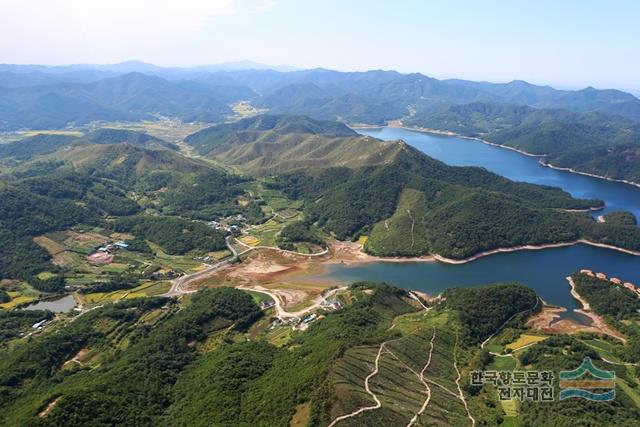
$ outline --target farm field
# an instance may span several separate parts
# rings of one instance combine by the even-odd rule
[[[21,282],[14,285],[1,287],[7,292],[11,300],[0,305],[0,308],[4,309],[11,310],[34,301],[38,299],[40,293],[34,289],[28,284],[25,282]]]
[[[240,101],[230,106],[235,115],[234,119],[239,119],[249,117],[266,112],[268,109],[258,108],[254,107],[250,101]]]
[[[123,299],[129,299],[146,297],[159,295],[165,293],[170,289],[171,285],[169,282],[148,282],[132,289],[121,290],[105,293],[90,293],[84,295],[80,294],[80,298],[83,303],[89,304],[93,304],[116,301]]]
[[[65,267],[70,271],[70,279],[69,284],[82,284],[95,279],[104,273],[121,273],[129,271],[142,271],[147,267],[153,265],[184,272],[195,272],[203,263],[194,260],[189,256],[175,256],[164,253],[160,247],[148,242],[154,253],[147,254],[125,250],[118,250],[113,253],[113,261],[105,265],[94,265],[87,261],[86,257],[98,247],[110,242],[131,239],[131,235],[119,233],[110,233],[102,229],[96,229],[77,231],[73,229],[66,231],[46,234],[33,240],[48,251],[53,258],[54,264]],[[216,259],[222,258],[229,255],[229,251],[220,251],[209,254]]]
[[[506,345],[505,348],[509,350],[516,351],[524,347],[544,340],[548,337],[545,336],[528,334],[522,334],[517,340],[513,342]]]
[[[457,375],[454,363],[461,350],[457,345],[456,328],[447,328],[453,321],[446,312],[435,315],[419,312],[397,317],[391,328],[401,333],[400,337],[386,341],[383,345],[372,345],[350,349],[332,370],[331,377],[340,400],[331,413],[335,418],[356,412],[359,408],[375,406],[374,394],[382,405],[341,420],[337,425],[342,426],[368,425],[372,423],[390,425],[407,425],[415,415],[419,425],[470,425],[463,402],[459,399],[456,381]],[[366,391],[365,382],[367,376],[370,392]],[[421,408],[428,397],[430,403],[423,409]],[[378,369],[376,375],[371,375],[377,365]]]

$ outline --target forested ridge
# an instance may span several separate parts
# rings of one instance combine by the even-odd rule
[[[529,106],[482,103],[454,105],[421,114],[406,120],[407,124],[420,127],[451,131],[468,136],[479,137],[490,142],[515,148],[530,153],[544,156],[542,160],[555,166],[573,169],[614,179],[638,182],[640,176],[638,147],[640,143],[640,123],[636,120],[615,115],[606,115],[594,112],[582,113],[559,109],[533,108]]]
[[[307,217],[339,239],[353,239],[363,234],[369,236],[364,249],[374,255],[391,256],[409,256],[435,253],[449,258],[460,259],[491,249],[524,245],[570,242],[581,238],[627,248],[640,248],[640,234],[636,228],[613,222],[609,224],[597,223],[585,214],[578,214],[564,211],[585,209],[602,205],[602,201],[575,199],[565,192],[556,188],[513,182],[479,168],[448,166],[425,155],[405,144],[398,142],[400,148],[391,160],[383,164],[352,168],[328,167],[319,171],[297,171],[279,175],[269,185],[284,192],[291,198],[304,200]]]

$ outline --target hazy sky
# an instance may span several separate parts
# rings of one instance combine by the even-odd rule
[[[518,79],[569,87],[587,86],[640,89],[640,0],[528,0],[476,1],[442,0],[403,1],[315,0],[0,0],[0,63],[68,64],[73,63],[111,63],[133,59],[169,66],[198,65],[245,59],[271,64],[287,64],[305,68],[322,67],[343,70],[394,69],[405,72],[420,72],[437,77],[456,77],[479,80],[504,81]]]

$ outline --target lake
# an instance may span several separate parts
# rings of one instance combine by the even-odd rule
[[[60,298],[40,301],[34,304],[29,305],[23,308],[29,310],[49,310],[53,312],[61,312],[59,313],[67,312],[71,310],[75,307],[76,303],[73,295],[68,295]]]
[[[566,276],[582,268],[587,268],[640,285],[640,257],[616,251],[584,245],[576,245],[569,247],[496,254],[466,264],[454,265],[433,262],[399,263],[376,262],[349,266],[333,264],[321,278],[350,282],[358,280],[383,281],[402,287],[423,291],[435,295],[447,288],[459,286],[471,286],[491,283],[517,281],[531,287],[547,302],[572,309],[579,306],[570,294]],[[395,128],[358,129],[359,133],[386,140],[401,139],[432,157],[451,165],[462,166],[479,166],[514,180],[559,187],[576,197],[601,199],[605,201],[605,211],[624,210],[630,211],[640,218],[640,188],[625,184],[559,171],[540,165],[537,158],[526,156],[510,150],[463,138],[436,135]],[[566,316],[581,317],[569,311]]]

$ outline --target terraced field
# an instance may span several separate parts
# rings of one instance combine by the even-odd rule
[[[455,363],[458,351],[456,329],[443,327],[449,317],[445,314],[432,315],[421,312],[402,316],[391,326],[401,332],[401,336],[378,345],[357,347],[349,350],[333,369],[331,377],[336,395],[335,403],[332,409],[333,422],[330,426],[398,425],[472,425],[457,385],[458,372]]]

